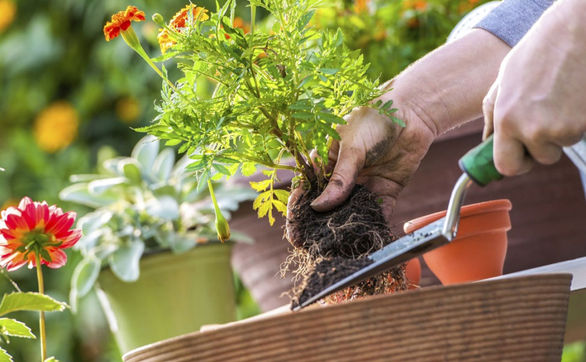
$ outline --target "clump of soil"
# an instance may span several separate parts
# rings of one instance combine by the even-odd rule
[[[304,193],[291,209],[291,217],[286,221],[291,244],[295,247],[288,262],[298,265],[297,280],[301,280],[292,291],[293,296],[292,301],[294,306],[308,299],[326,287],[342,279],[370,263],[365,256],[391,243],[393,239],[375,195],[363,186],[357,184],[346,202],[329,212],[319,213],[313,210],[309,204],[322,192],[316,186]],[[337,302],[354,299],[362,296],[387,293],[407,288],[403,265],[347,288],[330,296],[326,301]]]
[[[324,259],[316,264],[314,269],[307,278],[303,289],[298,297],[292,300],[292,308],[296,307],[328,287],[361,269],[371,264],[371,260],[365,257],[357,259],[348,259],[341,257],[336,257],[329,259]],[[405,289],[403,282],[405,279],[403,275],[404,271],[402,268],[397,268],[387,272],[381,273],[379,276],[360,282],[355,286],[335,293],[325,298],[326,302],[339,303],[343,301],[352,300],[364,295],[386,294]]]

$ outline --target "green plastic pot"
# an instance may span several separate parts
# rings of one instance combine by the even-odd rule
[[[101,272],[98,280],[100,289],[98,293],[101,305],[105,312],[111,329],[123,354],[135,348],[172,337],[199,330],[201,326],[206,324],[227,323],[236,319],[236,311],[234,281],[230,262],[231,244],[211,244],[199,246],[183,254],[174,254],[168,252],[146,256],[140,262],[140,278],[136,282],[126,283],[117,278],[108,268]]]

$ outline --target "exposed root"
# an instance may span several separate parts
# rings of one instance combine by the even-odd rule
[[[365,256],[391,243],[393,239],[375,195],[362,186],[357,185],[348,200],[342,205],[328,212],[322,213],[315,212],[310,206],[311,201],[321,192],[314,186],[302,196],[291,210],[292,217],[286,221],[294,250],[282,266],[282,273],[290,269],[294,265],[294,280],[295,286],[291,292],[293,303],[302,302],[326,287],[340,280],[369,263]],[[329,297],[326,301],[335,302],[354,299],[368,295],[387,293],[408,288],[403,265],[341,291]]]

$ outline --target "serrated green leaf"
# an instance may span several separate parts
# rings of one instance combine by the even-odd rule
[[[165,143],[166,146],[174,146],[179,144],[184,141],[178,139],[169,139],[171,140],[167,140]]]
[[[406,125],[404,121],[396,117],[392,116],[391,117],[391,118],[393,121],[394,122],[402,127],[405,127]]]
[[[332,128],[328,127],[324,127],[324,131],[331,137],[334,139],[339,140],[341,140],[341,138],[338,132]]]
[[[270,187],[272,181],[271,179],[268,179],[257,182],[253,181],[251,181],[249,182],[250,186],[255,190],[259,192],[261,192],[265,190],[269,187]]]
[[[214,169],[220,173],[227,176],[231,176],[232,175],[229,169],[223,165],[218,163],[214,163],[213,166]]]
[[[21,322],[14,319],[6,318],[0,318],[0,334],[5,336],[25,338],[29,338],[33,339],[36,338],[29,327],[25,324]]]
[[[275,220],[274,216],[273,218],[272,210],[272,206],[268,213],[269,224],[272,226],[274,224]]]
[[[287,205],[281,201],[279,200],[273,200],[272,203],[275,208],[280,212],[281,212],[283,216],[286,216],[287,214]]]
[[[270,202],[263,202],[258,209],[258,214],[259,218],[261,218],[265,216],[271,208],[272,207],[272,203]]]
[[[66,304],[58,301],[46,295],[30,292],[25,293],[21,292],[16,292],[9,294],[5,294],[0,305],[0,316],[17,311],[45,311],[49,312],[54,311],[63,311],[67,306]]]
[[[241,167],[241,171],[244,176],[249,176],[253,175],[256,171],[256,164],[253,162],[244,162]]]
[[[296,112],[291,115],[294,119],[295,118],[306,120],[312,120],[315,118],[314,114],[313,114],[309,112]]]
[[[297,110],[304,111],[311,110],[312,108],[312,103],[307,100],[300,100],[290,105],[288,108],[292,110]]]
[[[0,362],[13,362],[13,360],[11,356],[2,348],[0,346]]]
[[[297,28],[300,30],[304,29],[309,23],[313,17],[315,13],[315,10],[311,10],[302,16],[299,20],[297,24]]]
[[[339,69],[333,68],[321,68],[320,71],[325,74],[332,75],[333,75],[339,72]]]
[[[273,192],[277,199],[282,202],[286,204],[287,204],[288,200],[290,194],[289,191],[280,189],[275,189]]]
[[[262,195],[259,194],[256,198],[253,203],[253,210],[257,210],[260,207],[264,200],[262,196]]]
[[[331,123],[338,124],[345,124],[345,120],[343,118],[330,113],[323,112],[319,112],[318,115],[320,118]]]

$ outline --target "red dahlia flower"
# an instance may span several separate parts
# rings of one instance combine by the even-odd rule
[[[0,266],[10,271],[15,270],[28,263],[29,268],[36,266],[36,254],[40,257],[41,263],[51,268],[58,268],[66,264],[67,256],[61,249],[72,247],[81,238],[81,230],[77,229],[70,230],[75,220],[76,215],[73,211],[65,213],[55,205],[50,206],[45,202],[33,202],[29,197],[24,197],[17,207],[10,207],[1,212],[0,227]]]

